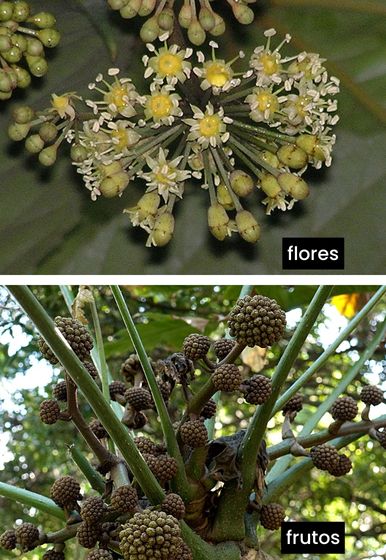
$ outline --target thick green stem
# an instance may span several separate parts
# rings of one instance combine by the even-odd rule
[[[182,535],[184,540],[192,550],[194,560],[217,560],[221,557],[221,560],[240,560],[241,556],[239,547],[233,543],[227,543],[226,545],[212,546],[207,543],[196,534],[192,530],[183,520],[180,524]]]
[[[28,315],[70,376],[83,392],[94,411],[119,449],[141,487],[153,504],[158,504],[164,499],[164,492],[142,457],[127,430],[116,416],[104,398],[102,393],[73,351],[44,309],[34,296],[27,286],[9,286],[8,289]]]
[[[72,458],[85,477],[89,482],[92,488],[100,494],[102,495],[105,490],[105,483],[103,478],[92,466],[83,454],[75,445],[69,445],[68,448],[70,454]]]
[[[56,505],[54,501],[46,497],[31,491],[15,487],[15,486],[0,482],[0,495],[7,498],[27,506],[33,507],[40,511],[44,512],[63,521],[66,519],[63,511],[60,507]]]
[[[174,429],[165,404],[145,349],[120,289],[118,286],[110,286],[119,310],[128,332],[134,348],[138,356],[148,384],[151,391],[160,420],[168,452],[171,456],[175,458],[178,464],[178,471],[174,480],[179,494],[185,499],[190,499],[191,493],[185,471],[184,464],[177,441]]]

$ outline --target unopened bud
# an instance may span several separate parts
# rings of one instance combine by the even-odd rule
[[[32,75],[36,77],[40,77],[44,76],[47,72],[48,70],[48,66],[47,62],[43,57],[37,56],[26,56],[26,60],[30,71]]]
[[[287,144],[280,147],[277,152],[277,155],[280,161],[292,169],[301,169],[307,165],[308,161],[308,157],[305,151],[297,146],[293,144]]]
[[[20,88],[24,89],[28,87],[31,83],[31,76],[27,70],[18,66],[14,65],[13,68],[14,71],[17,79],[17,86]]]
[[[53,145],[43,149],[39,154],[39,161],[43,166],[48,167],[52,166],[56,162],[57,156],[57,145]]]
[[[45,47],[49,48],[53,48],[57,46],[60,41],[61,36],[59,32],[55,29],[48,28],[46,29],[42,29],[37,32],[37,35],[40,40]]]
[[[57,126],[50,122],[46,122],[41,125],[41,126],[39,130],[39,134],[42,139],[46,142],[51,142],[56,139],[56,138],[58,134],[58,130]]]
[[[101,173],[102,177],[110,177],[118,173],[122,172],[122,167],[119,161],[114,161],[108,164],[102,164],[99,168],[99,172]]]
[[[219,36],[225,33],[226,27],[225,21],[219,14],[215,13],[214,14],[215,20],[215,24],[213,28],[210,31],[211,35],[215,36]]]
[[[31,23],[42,29],[47,28],[54,27],[56,23],[56,19],[51,13],[41,11],[43,12],[36,13],[27,20]]]
[[[221,241],[224,240],[228,233],[229,218],[226,211],[223,206],[217,203],[211,205],[208,209],[208,223],[209,229],[212,234],[216,238]]]
[[[262,150],[261,155],[262,159],[272,167],[276,168],[280,167],[280,162],[277,156],[273,153],[267,150]]]
[[[157,0],[142,0],[141,6],[140,7],[138,11],[138,15],[142,17],[146,17],[147,16],[154,11],[156,4]]]
[[[243,239],[248,242],[253,243],[257,242],[260,237],[260,227],[258,223],[254,217],[248,210],[242,210],[236,213],[236,223],[239,233]]]
[[[138,200],[137,205],[138,217],[139,221],[143,221],[145,219],[149,216],[155,216],[157,213],[161,199],[157,192],[149,192],[151,193],[146,193]]]
[[[274,198],[281,192],[281,188],[277,180],[273,175],[268,173],[265,173],[261,176],[260,183],[261,188],[269,198]]]
[[[232,6],[233,13],[235,17],[239,22],[239,23],[247,25],[248,24],[252,23],[254,19],[254,14],[252,10],[248,7],[243,4],[235,3]]]
[[[79,163],[83,162],[88,157],[88,153],[87,149],[83,146],[79,144],[73,144],[71,147],[71,151],[70,153],[72,161]]]
[[[290,194],[294,199],[298,200],[302,200],[306,198],[309,194],[309,188],[306,182],[298,176],[294,174],[288,173],[281,173],[278,178],[278,181],[281,187],[285,192]]]
[[[18,1],[14,3],[12,18],[15,21],[19,23],[26,21],[29,16],[30,12],[30,8],[28,3],[25,1]]]
[[[231,210],[235,208],[234,207],[233,201],[225,184],[221,183],[220,183],[217,188],[217,199],[220,204],[227,210]]]
[[[125,5],[121,8],[120,9],[120,14],[124,19],[128,19],[133,18],[138,15],[138,11],[141,6],[141,0],[129,0],[131,1],[125,3]]]
[[[319,143],[319,139],[314,135],[303,134],[296,138],[296,143],[298,147],[304,150],[307,154],[320,161],[324,161],[326,159],[325,154],[321,148]]]
[[[179,13],[178,18],[179,23],[183,28],[188,29],[192,22],[193,16],[191,6],[188,4],[184,4],[181,9]]]
[[[207,7],[203,6],[205,7],[202,7],[199,13],[199,21],[202,27],[205,31],[211,31],[215,25],[216,21],[212,10]]]
[[[127,0],[108,0],[108,3],[111,9],[115,10],[119,10],[124,7],[127,3]]]
[[[170,212],[166,212],[160,215],[159,215],[155,222],[154,227],[152,234],[152,239],[153,243],[157,246],[164,246],[169,243],[173,235],[174,231],[174,217]]]
[[[35,115],[35,112],[31,107],[27,106],[19,106],[14,109],[12,114],[14,119],[16,123],[23,124],[28,123],[32,121]]]
[[[34,154],[38,153],[43,149],[45,144],[41,137],[37,134],[34,134],[26,138],[25,146],[26,150],[30,153]]]
[[[142,40],[146,43],[151,43],[156,40],[159,35],[160,35],[161,31],[158,24],[157,19],[154,15],[146,21],[142,27],[140,31],[140,35]]]
[[[30,123],[22,124],[17,123],[13,123],[9,126],[8,131],[8,135],[11,140],[15,141],[19,141],[24,140],[27,136],[30,130]]]
[[[206,36],[206,34],[204,30],[198,20],[195,20],[189,25],[188,30],[188,35],[189,39],[194,45],[198,46],[204,43]]]
[[[172,31],[174,26],[174,13],[172,9],[170,8],[164,8],[158,17],[158,24],[161,29],[167,31]]]
[[[129,183],[130,179],[127,173],[122,171],[111,176],[109,176],[102,180],[99,186],[99,189],[102,195],[107,198],[112,198],[121,194],[125,190]]]
[[[234,170],[230,175],[230,180],[231,186],[233,190],[237,195],[241,197],[245,197],[249,195],[253,190],[254,186],[254,182],[251,176],[245,172],[241,170]]]
[[[44,54],[44,50],[42,42],[38,39],[33,37],[28,37],[27,40],[27,54],[35,57],[40,56]]]

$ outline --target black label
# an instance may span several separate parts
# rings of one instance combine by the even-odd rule
[[[282,269],[344,269],[344,238],[334,238],[330,237],[322,238],[282,238]]]
[[[286,553],[309,554],[307,553],[328,554],[339,554],[345,552],[345,522],[283,522],[281,526],[281,552]]]

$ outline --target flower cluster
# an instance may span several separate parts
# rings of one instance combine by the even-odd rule
[[[210,231],[220,241],[236,231],[248,242],[256,242],[261,234],[259,224],[242,202],[247,196],[257,198],[260,190],[267,215],[276,209],[284,211],[309,195],[309,188],[302,176],[309,165],[316,168],[331,165],[331,153],[335,140],[332,129],[338,120],[335,96],[339,90],[339,80],[329,76],[318,54],[304,52],[291,57],[282,56],[282,48],[291,40],[288,35],[275,47],[271,45],[276,31],[270,29],[265,32],[266,44],[256,48],[242,71],[235,71],[246,59],[241,51],[231,62],[218,57],[218,45],[212,41],[210,57],[167,43],[167,35],[162,37],[163,45],[158,48],[148,43],[149,54],[143,57],[144,75],[150,82],[147,93],[140,93],[129,78],[121,76],[119,69],[111,68],[106,76],[99,75],[89,87],[94,98],[83,100],[72,92],[53,97],[51,107],[37,114],[27,107],[17,109],[9,133],[14,140],[26,139],[27,150],[38,154],[43,166],[54,163],[59,146],[65,140],[71,144],[71,157],[92,198],[120,196],[136,177],[145,182],[144,191],[136,205],[125,210],[134,226],[141,226],[148,234],[147,245],[163,246],[170,241],[174,228],[173,210],[176,203],[183,198],[186,182],[196,178],[209,196],[208,223]],[[39,130],[29,135],[34,126]]]
[[[206,32],[216,37],[221,35],[225,32],[226,26],[225,22],[221,15],[213,10],[212,4],[213,0],[184,0],[177,14],[175,12],[175,0],[107,0],[108,5],[114,10],[119,11],[121,16],[125,19],[130,19],[137,16],[148,17],[141,29],[140,35],[144,42],[152,42],[166,32],[172,33],[175,25],[176,15],[180,26],[187,30],[187,35],[191,43],[197,46],[203,44],[206,38]],[[250,24],[254,18],[254,13],[248,5],[256,2],[256,0],[219,0],[218,4],[228,4],[238,22],[242,24]]]

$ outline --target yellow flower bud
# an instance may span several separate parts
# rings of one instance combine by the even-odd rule
[[[260,237],[260,227],[258,223],[254,217],[248,210],[242,210],[236,213],[236,223],[239,233],[243,239],[248,242],[253,243],[257,242]]]
[[[218,185],[217,190],[217,199],[220,204],[227,210],[231,210],[234,209],[234,205],[231,197],[227,188],[224,183],[222,183]]]
[[[309,194],[309,188],[306,182],[298,176],[290,173],[283,173],[279,175],[278,180],[280,186],[285,192],[290,194],[294,199],[298,200],[302,200],[306,198]]]
[[[138,217],[139,221],[143,221],[149,216],[155,216],[158,210],[161,199],[157,192],[149,192],[151,193],[146,193],[138,200],[137,205]]]
[[[154,245],[159,246],[164,246],[169,243],[173,235],[174,231],[174,218],[172,214],[168,212],[166,212],[158,216],[156,220],[152,234],[152,241]]]
[[[308,157],[305,151],[297,146],[293,144],[287,144],[280,147],[277,152],[277,156],[282,163],[293,169],[300,169],[306,166],[308,162]]]
[[[225,209],[219,203],[215,203],[209,207],[208,212],[208,223],[210,231],[214,237],[221,241],[224,240],[228,233],[229,218]]]
[[[121,194],[125,189],[129,183],[130,179],[127,173],[122,171],[111,176],[109,176],[102,180],[99,186],[99,189],[102,195],[107,198],[112,198]]]
[[[262,190],[266,193],[268,197],[274,198],[281,192],[281,188],[277,180],[273,175],[268,173],[264,173],[260,180],[260,185]]]
[[[245,197],[249,195],[253,190],[254,186],[254,182],[251,176],[245,172],[241,170],[236,170],[231,173],[230,178],[231,187],[236,194],[241,197]]]

